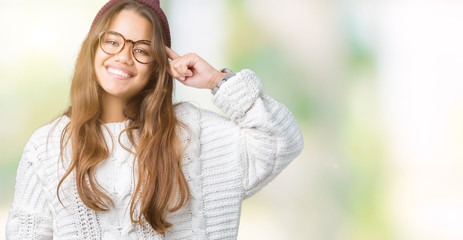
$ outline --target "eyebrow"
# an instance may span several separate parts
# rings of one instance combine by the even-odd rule
[[[139,42],[143,42],[151,44],[151,40],[147,40],[143,39],[135,41],[131,39],[126,38],[123,34],[113,30],[108,30],[106,31],[111,32],[119,34],[126,40],[131,41],[135,43]]]

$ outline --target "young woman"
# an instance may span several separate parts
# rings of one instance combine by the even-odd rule
[[[36,131],[26,145],[18,169],[14,199],[10,212],[6,230],[6,239],[235,239],[238,231],[241,201],[258,191],[275,177],[300,153],[303,144],[299,127],[287,108],[262,92],[262,83],[253,71],[245,70],[235,73],[229,70],[218,71],[196,54],[180,56],[170,49],[170,36],[167,20],[157,0],[111,0],[99,11],[83,44],[76,65],[71,88],[71,105],[62,117]],[[212,89],[212,100],[229,118],[195,107],[188,103],[172,104],[173,78],[190,87]]]

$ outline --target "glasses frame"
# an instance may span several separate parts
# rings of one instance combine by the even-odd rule
[[[151,45],[151,41],[145,40],[141,40],[135,41],[128,39],[127,39],[120,33],[114,31],[108,30],[109,31],[104,31],[100,33],[98,38],[99,44],[100,49],[107,54],[111,55],[115,55],[118,54],[123,51],[127,44],[127,42],[132,43],[132,47],[131,51],[132,55],[136,61],[142,64],[147,64],[151,63],[156,60],[155,59],[153,56],[153,59],[151,61],[147,62],[143,62],[139,60],[138,60],[134,52],[135,48],[134,49],[135,44],[139,43],[146,43],[150,45]],[[101,44],[101,38],[105,33],[109,33],[120,36],[124,41],[124,43],[122,47],[118,52],[114,53],[110,53],[104,50],[104,49]]]

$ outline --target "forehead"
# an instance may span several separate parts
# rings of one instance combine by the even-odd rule
[[[126,38],[134,41],[143,40],[150,40],[153,33],[152,24],[144,17],[138,13],[134,10],[123,10],[114,16],[110,23],[109,30],[118,32],[122,34]]]

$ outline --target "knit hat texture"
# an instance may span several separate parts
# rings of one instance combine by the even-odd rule
[[[171,40],[169,26],[166,16],[160,6],[160,4],[159,0],[132,0],[134,1],[142,3],[148,6],[154,10],[154,11],[158,16],[161,22],[167,37],[167,45],[170,49],[171,45]],[[115,4],[124,0],[111,0],[105,4],[99,11],[95,17],[93,21],[92,26],[93,26],[103,13]]]

